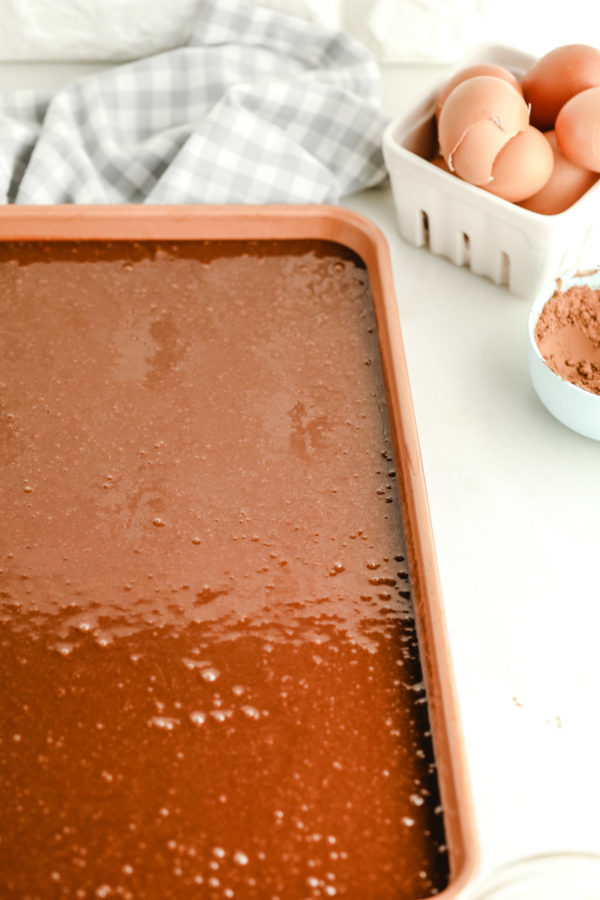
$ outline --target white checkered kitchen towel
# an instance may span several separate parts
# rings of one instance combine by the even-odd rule
[[[335,203],[339,197],[379,182],[385,175],[380,146],[385,119],[379,108],[379,72],[369,52],[348,36],[299,17],[236,0],[205,0],[188,45],[76,80],[50,97],[28,90],[0,94],[0,202],[25,204],[92,203]]]

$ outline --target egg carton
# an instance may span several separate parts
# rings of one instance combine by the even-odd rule
[[[386,129],[383,138],[383,152],[391,183],[400,234],[406,241],[449,259],[457,265],[470,267],[472,272],[507,286],[512,293],[532,300],[542,285],[564,270],[597,264],[600,259],[600,180],[575,203],[561,214],[547,215],[531,212],[466,182],[429,162],[438,152],[435,118],[436,97],[443,86],[455,72],[473,64],[488,63],[504,66],[520,79],[535,61],[535,57],[505,45],[486,42],[461,61],[405,115],[392,121]]]

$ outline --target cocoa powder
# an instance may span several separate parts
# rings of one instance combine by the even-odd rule
[[[537,345],[548,366],[562,378],[587,391],[600,395],[600,291],[585,285],[574,285],[563,292],[560,278],[554,293],[545,305],[536,325],[534,334]]]

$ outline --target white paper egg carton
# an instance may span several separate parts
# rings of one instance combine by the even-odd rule
[[[600,261],[600,180],[565,212],[551,216],[531,212],[468,183],[428,162],[437,152],[437,136],[434,121],[435,105],[438,92],[454,72],[476,63],[491,63],[507,68],[520,78],[529,68],[536,58],[508,46],[489,43],[479,47],[448,72],[437,87],[420,100],[406,115],[391,122],[384,133],[383,152],[391,182],[400,233],[405,240],[418,246],[427,246],[433,252],[509,288],[512,293],[532,300],[542,285],[564,270],[596,264]]]

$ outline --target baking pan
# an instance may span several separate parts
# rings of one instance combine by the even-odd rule
[[[10,771],[4,808],[10,808],[11,866],[3,866],[9,896],[47,896],[160,897],[456,897],[474,873],[476,841],[423,476],[387,245],[373,224],[354,213],[330,207],[124,207],[11,208],[0,211],[4,417],[3,675],[16,686],[3,705],[3,761]]]

